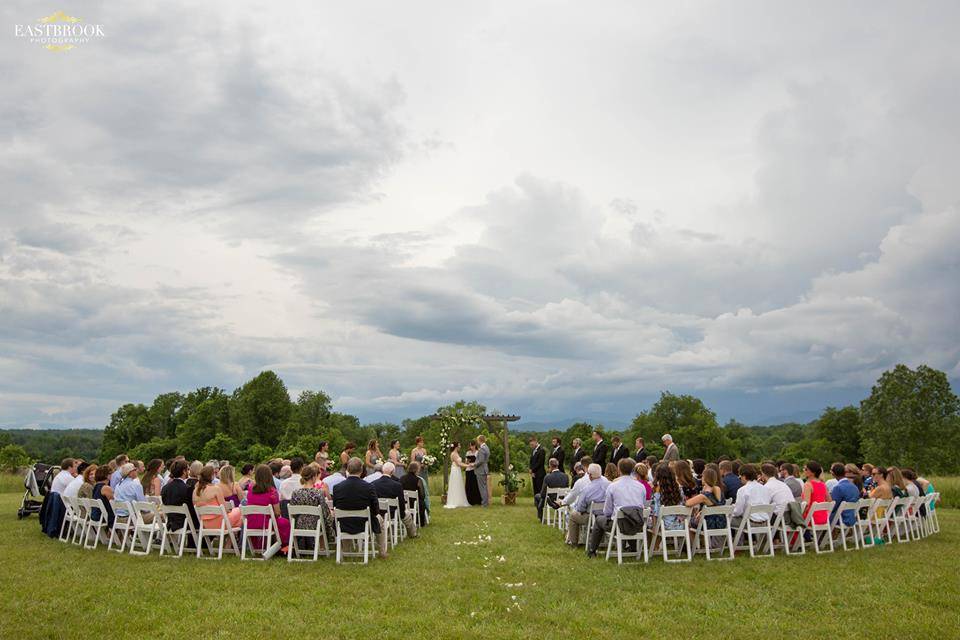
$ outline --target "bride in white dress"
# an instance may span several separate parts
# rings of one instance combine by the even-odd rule
[[[451,464],[445,508],[451,509],[461,507],[467,507],[471,506],[467,498],[465,487],[465,482],[463,470],[469,467],[466,463],[463,463],[459,454],[460,442],[454,442],[451,446],[450,462]]]

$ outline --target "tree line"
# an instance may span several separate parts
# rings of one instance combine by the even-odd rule
[[[715,414],[696,396],[664,392],[650,409],[640,412],[625,431],[606,429],[602,424],[578,423],[565,429],[542,432],[509,430],[511,461],[522,470],[529,454],[528,438],[534,434],[546,445],[553,436],[559,437],[569,452],[572,439],[580,437],[588,451],[592,448],[591,432],[598,429],[607,437],[620,436],[631,449],[636,437],[643,437],[650,454],[661,455],[660,435],[671,432],[684,457],[711,460],[724,456],[746,460],[779,459],[802,462],[812,458],[826,464],[834,461],[861,462],[912,467],[927,474],[960,472],[960,404],[944,372],[922,365],[914,369],[900,364],[883,374],[859,406],[827,407],[818,419],[806,424],[793,423],[771,426],[748,426],[734,420],[719,425]],[[105,461],[123,451],[135,459],[169,458],[179,454],[189,458],[257,462],[276,457],[312,457],[324,440],[336,456],[348,441],[356,442],[360,456],[370,439],[378,439],[385,454],[391,440],[398,440],[407,454],[421,434],[429,451],[440,458],[443,422],[427,416],[390,423],[361,424],[355,416],[334,411],[330,397],[322,391],[304,391],[293,401],[281,379],[273,371],[264,371],[231,393],[216,387],[203,387],[185,394],[175,392],[160,394],[150,405],[128,403],[118,408],[103,431],[0,431],[0,468],[20,457],[54,461],[69,455]],[[491,468],[501,469],[504,457],[502,428],[494,424],[471,429],[466,433],[446,433],[447,440],[470,439],[484,432],[491,447]],[[462,401],[437,409],[437,414],[483,415],[487,408],[478,401]],[[94,447],[97,432],[103,439]]]

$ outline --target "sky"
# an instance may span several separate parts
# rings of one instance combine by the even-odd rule
[[[757,423],[813,418],[826,406],[860,402],[881,373],[898,363],[929,364],[960,382],[960,47],[955,46],[960,7],[956,2],[670,2],[505,2],[67,3],[58,9],[102,28],[104,36],[57,53],[14,33],[46,14],[33,2],[14,0],[0,6],[0,308],[0,426],[102,427],[123,402],[149,402],[159,393],[213,385],[231,390],[266,368],[279,373],[291,392],[322,388],[337,408],[371,422],[416,417],[462,398],[546,424],[574,417],[625,424],[666,391],[699,395],[722,418]]]

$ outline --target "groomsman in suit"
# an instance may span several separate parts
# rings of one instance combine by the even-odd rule
[[[611,462],[616,465],[621,459],[630,458],[630,451],[622,443],[620,436],[614,436],[612,439],[613,450],[612,451]]]
[[[558,461],[558,469],[562,474],[564,471],[564,465],[565,453],[562,447],[561,441],[559,437],[553,437],[552,442],[553,448],[549,457]]]
[[[529,467],[532,478],[533,492],[535,496],[540,494],[542,488],[543,480],[546,474],[545,467],[546,453],[536,437],[531,437],[529,441],[531,452]]]
[[[582,441],[578,438],[574,438],[572,442],[573,450],[573,455],[571,469],[587,454],[582,448]],[[571,473],[571,478],[576,482],[576,476]]]
[[[633,458],[637,463],[645,462],[649,454],[645,448],[644,441],[643,437],[639,437],[635,439],[636,451],[633,456]]]
[[[662,442],[665,447],[665,451],[663,461],[667,462],[679,460],[679,452],[678,447],[674,442],[672,437],[669,433],[662,436]]]
[[[608,451],[608,446],[604,440],[602,434],[596,430],[592,432],[595,443],[595,446],[591,457],[593,461],[601,466],[601,469],[604,469],[606,464]]]

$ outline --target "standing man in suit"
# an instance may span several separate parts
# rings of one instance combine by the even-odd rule
[[[490,495],[488,485],[489,468],[488,465],[490,454],[490,450],[484,435],[481,434],[476,437],[479,445],[474,466],[474,471],[481,497],[481,506],[485,507],[489,506]]]
[[[564,465],[565,453],[562,447],[561,441],[559,437],[553,437],[552,442],[553,448],[550,454],[550,458],[558,460],[558,469],[562,474],[564,471]]]
[[[595,442],[595,446],[591,457],[593,461],[601,466],[601,469],[604,469],[606,464],[608,451],[608,446],[604,441],[602,434],[596,429],[593,433],[593,438]]]
[[[612,439],[613,450],[612,451],[611,462],[616,465],[621,459],[630,458],[630,453],[627,447],[624,446],[620,437],[615,435]]]
[[[348,510],[368,511],[371,531],[377,538],[379,550],[382,558],[387,558],[387,546],[386,529],[383,525],[379,512],[379,501],[377,493],[373,485],[363,480],[361,476],[364,466],[364,461],[356,457],[351,457],[346,464],[347,478],[334,486],[333,493],[333,501],[335,509]],[[343,532],[354,534],[363,533],[365,524],[358,519],[350,518],[341,521],[340,526]]]
[[[633,459],[638,463],[645,462],[649,454],[645,448],[644,443],[644,439],[641,437],[637,437],[635,441],[636,450],[634,454]]]
[[[179,506],[186,505],[192,521],[195,528],[199,527],[199,522],[194,508],[192,488],[187,485],[186,480],[188,473],[188,464],[183,460],[176,460],[171,464],[170,473],[170,479],[161,490],[161,500],[164,505],[171,506]],[[184,516],[177,514],[169,514],[168,519],[168,527],[173,530],[180,530],[184,525]],[[192,539],[188,536],[187,541],[192,543]]]
[[[545,467],[545,451],[536,437],[531,437],[529,441],[531,452],[529,467],[532,478],[533,493],[535,497],[540,494],[542,487],[543,480],[546,474]]]
[[[571,477],[573,482],[575,482],[577,478],[575,474],[573,474],[573,467],[587,454],[582,448],[582,442],[580,438],[574,438],[572,442],[573,450],[573,455],[571,467]]]
[[[668,433],[662,436],[662,442],[665,447],[665,451],[663,461],[667,462],[679,460],[679,450],[671,435]]]
[[[559,463],[557,459],[551,457],[548,464],[550,471],[544,478],[542,487],[540,492],[535,495],[535,502],[537,509],[538,519],[542,521],[544,505],[547,503],[547,493],[549,489],[564,488],[569,487],[569,479],[566,474],[559,470]],[[551,500],[551,506],[557,508],[560,506]]]

